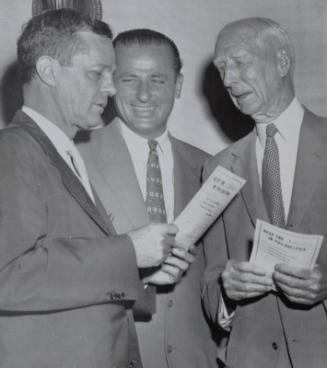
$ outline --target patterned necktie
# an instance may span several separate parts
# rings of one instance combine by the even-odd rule
[[[269,216],[272,224],[281,227],[285,227],[285,215],[281,188],[280,171],[278,147],[275,141],[274,136],[278,130],[274,124],[269,124],[266,128],[266,142],[263,159],[262,168],[262,190],[264,199]]]
[[[167,222],[163,191],[161,171],[160,168],[157,150],[157,141],[153,140],[148,140],[149,150],[149,154],[147,164],[146,191],[146,207],[149,217],[152,222],[158,222],[163,223]]]

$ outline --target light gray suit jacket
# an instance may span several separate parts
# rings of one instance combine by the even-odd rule
[[[204,266],[204,262],[202,245],[199,245],[198,253],[196,259],[183,279],[176,287],[169,288],[164,292],[157,294],[157,314],[163,317],[161,321],[136,322],[143,364],[147,368],[158,367],[195,368],[215,367],[216,346],[211,338],[209,329],[202,312],[200,296],[200,282]],[[143,198],[126,144],[119,130],[118,121],[116,119],[102,130],[92,132],[90,142],[80,145],[80,149],[85,160],[90,177],[95,188],[105,207],[108,211],[116,231],[120,233],[148,224],[149,220]],[[203,162],[208,155],[196,148],[174,138],[170,137],[173,149],[174,171],[175,215],[179,214],[199,188]]]
[[[266,296],[238,304],[227,349],[227,364],[231,367],[253,368],[258,367],[275,368],[279,357],[279,351],[285,335],[294,367],[299,368],[315,367],[322,368],[326,366],[327,356],[327,327],[326,304],[322,302],[310,307],[296,305],[271,293]],[[246,184],[208,233],[205,242],[205,249],[207,264],[203,285],[203,299],[206,310],[210,319],[217,323],[217,309],[220,292],[218,278],[228,258],[243,261],[249,259],[256,218],[269,221],[263,199],[258,177],[255,149],[256,135],[254,131],[211,159],[206,166],[206,177],[219,164],[246,179]],[[309,112],[305,111],[300,137],[292,197],[287,224],[287,229],[297,232],[319,234],[326,236],[317,262],[327,266],[327,120],[318,117]]]

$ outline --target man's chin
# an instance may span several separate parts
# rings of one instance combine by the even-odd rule
[[[96,118],[98,119],[90,120],[89,119],[86,129],[89,130],[96,130],[101,128],[105,126],[103,119],[99,117]]]
[[[88,130],[95,130],[103,128],[105,124],[104,124],[103,120],[102,122],[96,125],[92,126],[89,127]]]

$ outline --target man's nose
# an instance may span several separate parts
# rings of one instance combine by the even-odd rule
[[[225,87],[231,87],[232,83],[236,81],[237,77],[237,73],[234,67],[230,66],[226,66],[225,71],[224,69],[223,82]]]
[[[116,94],[116,89],[114,84],[113,75],[111,72],[106,72],[103,77],[103,79],[101,87],[101,91],[107,93],[110,97]]]
[[[148,100],[150,96],[150,89],[148,84],[147,81],[139,81],[137,88],[136,94],[139,101],[144,102],[148,101]]]

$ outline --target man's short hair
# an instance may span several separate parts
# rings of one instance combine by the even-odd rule
[[[150,29],[133,29],[131,30],[125,31],[118,34],[114,39],[113,44],[115,48],[119,45],[129,46],[135,44],[139,44],[140,46],[147,45],[155,44],[160,45],[165,45],[171,50],[173,58],[173,67],[177,76],[181,72],[182,66],[182,62],[179,51],[174,41],[167,36],[157,31]]]
[[[112,39],[112,32],[108,24],[81,14],[72,9],[60,9],[47,11],[33,17],[25,26],[17,44],[18,71],[22,84],[27,83],[32,80],[36,72],[36,63],[40,56],[47,55],[59,61],[60,65],[69,65],[74,54],[86,47],[78,32],[83,31],[90,31],[96,34],[107,38]]]

